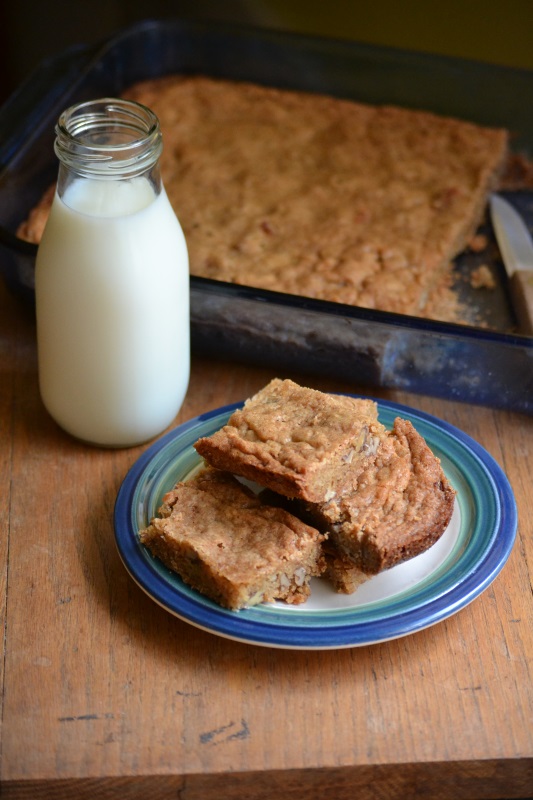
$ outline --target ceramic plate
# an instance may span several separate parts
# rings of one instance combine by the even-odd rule
[[[126,475],[117,497],[115,512],[115,536],[121,558],[130,575],[149,596],[170,612],[182,619],[212,633],[251,644],[292,649],[327,649],[366,645],[404,636],[437,623],[459,611],[489,586],[506,562],[516,535],[517,518],[514,497],[506,477],[492,457],[477,443],[458,429],[432,416],[395,403],[378,401],[379,420],[390,429],[396,416],[409,419],[441,461],[444,471],[457,493],[454,512],[449,526],[439,541],[425,553],[372,578],[351,595],[336,594],[324,579],[311,579],[312,596],[304,605],[292,606],[282,603],[265,604],[235,612],[223,609],[187,586],[139,543],[138,532],[156,515],[163,495],[179,480],[186,479],[202,463],[192,444],[200,437],[210,435],[224,424],[238,404],[220,408],[200,416],[176,428],[149,447]]]

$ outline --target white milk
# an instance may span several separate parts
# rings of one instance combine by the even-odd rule
[[[59,425],[77,438],[105,446],[131,446],[155,437],[172,422],[183,401],[188,385],[190,364],[189,345],[189,282],[187,249],[182,231],[163,188],[157,198],[146,177],[119,181],[75,180],[66,190],[62,199],[56,194],[36,261],[36,302],[40,392],[46,408]]]

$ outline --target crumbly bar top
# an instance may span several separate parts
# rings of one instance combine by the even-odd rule
[[[153,519],[148,527],[139,533],[141,542],[188,583],[224,606],[235,609],[260,602],[279,598],[291,603],[302,603],[309,594],[309,580],[312,575],[319,575],[325,567],[320,548],[323,537],[319,532],[284,510],[266,505],[231,475],[208,469],[195,479],[180,483],[164,497],[160,516]]]
[[[377,420],[377,405],[371,400],[331,395],[299,385],[290,380],[275,379],[247,401],[242,409],[235,411],[225,426],[211,436],[199,439],[195,444],[196,449],[212,466],[233,472],[289,497],[297,497],[314,502],[324,502],[331,495],[341,490],[346,474],[352,474],[363,464],[374,459],[381,437],[386,435],[385,427]]]
[[[363,572],[373,574],[406,560],[426,550],[438,540],[448,525],[453,511],[455,493],[444,474],[439,460],[408,420],[397,418],[390,434],[381,444],[376,460],[354,478],[352,491],[334,499],[313,511],[325,522],[333,540]]]

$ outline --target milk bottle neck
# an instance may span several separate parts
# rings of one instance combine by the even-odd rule
[[[59,161],[58,192],[61,197],[72,182],[85,179],[104,182],[128,181],[141,177],[149,181],[155,197],[162,191],[159,161],[162,148],[162,138],[158,120],[151,110],[135,102],[111,98],[104,98],[72,106],[64,111],[58,120],[54,148]]]

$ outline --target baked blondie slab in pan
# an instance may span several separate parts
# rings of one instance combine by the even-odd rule
[[[488,193],[502,170],[507,152],[508,132],[420,110],[365,104],[319,94],[271,88],[244,81],[230,81],[201,76],[174,75],[135,84],[123,94],[148,106],[159,116],[164,138],[162,172],[166,190],[185,232],[193,275],[306,297],[420,316],[458,320],[461,313],[449,288],[452,259],[465,248],[482,218]],[[19,237],[39,242],[51,199],[51,191],[18,230]]]

